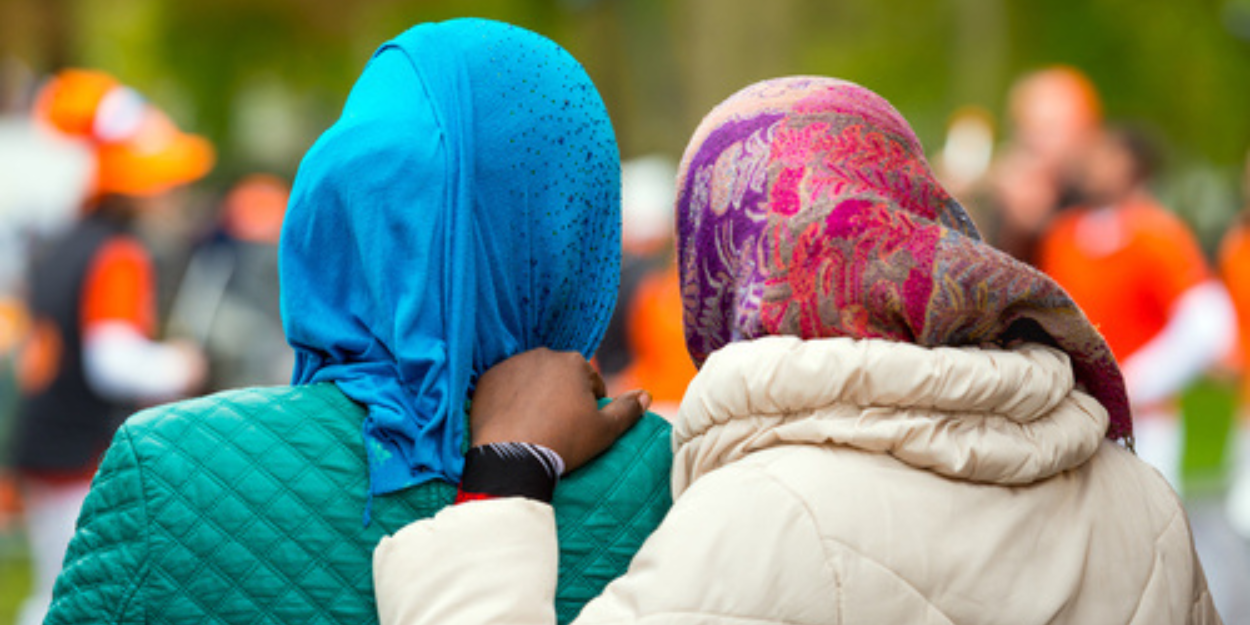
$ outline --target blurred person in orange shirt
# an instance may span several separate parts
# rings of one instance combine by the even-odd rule
[[[647,276],[640,285],[626,311],[632,362],[613,383],[620,388],[646,388],[653,398],[652,411],[673,420],[687,388],[697,371],[683,347],[685,343],[679,275],[675,264],[670,261],[665,268]]]
[[[1245,204],[1241,212],[1234,220],[1222,241],[1218,260],[1220,275],[1229,291],[1236,311],[1238,323],[1238,338],[1234,361],[1241,374],[1241,392],[1242,416],[1237,424],[1233,448],[1234,468],[1231,486],[1226,504],[1230,523],[1242,536],[1250,539],[1250,409],[1250,347],[1250,155],[1248,153],[1242,180],[1242,192]]]
[[[130,229],[139,213],[174,209],[179,188],[206,175],[215,155],[205,139],[183,133],[160,111],[112,77],[102,72],[72,69],[60,72],[42,88],[35,105],[35,117],[53,131],[87,142],[95,157],[94,189],[85,200],[80,218],[70,229],[34,249],[27,285],[31,328],[19,355],[18,374],[21,395],[12,454],[21,494],[34,571],[32,591],[19,613],[19,625],[42,622],[75,522],[100,457],[120,422],[141,403],[173,399],[198,389],[205,377],[205,361],[198,349],[187,343],[163,343],[152,340],[157,328],[154,267],[146,248]]]
[[[1136,449],[1140,457],[1155,466],[1180,491],[1181,434],[1172,401],[1175,395],[1226,353],[1236,331],[1233,309],[1228,293],[1212,273],[1192,233],[1181,220],[1158,204],[1147,188],[1156,167],[1157,153],[1147,136],[1139,130],[1121,127],[1106,129],[1093,144],[1081,170],[1080,189],[1086,202],[1059,215],[1040,242],[1040,267],[1063,286],[1102,333],[1120,363],[1135,416]]]
[[[622,284],[617,308],[597,357],[612,394],[635,388],[646,388],[653,398],[652,411],[672,420],[683,395],[696,370],[684,348],[685,340],[682,322],[682,304],[674,251],[674,204],[676,196],[676,165],[666,157],[654,155],[633,159],[622,164]]]
[[[1022,76],[1012,87],[1009,98],[1009,118],[1011,122],[1011,138],[993,168],[990,184],[995,212],[991,220],[990,237],[996,246],[1023,261],[1036,264],[1039,239],[1057,210],[1071,204],[1075,197],[1080,166],[1102,123],[1101,100],[1091,80],[1081,71],[1069,66],[1053,66]]]

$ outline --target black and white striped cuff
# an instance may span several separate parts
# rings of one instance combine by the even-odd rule
[[[550,503],[557,482],[564,469],[564,462],[557,453],[540,445],[529,443],[493,443],[471,448],[466,454],[464,472],[460,489],[461,493],[489,497],[524,497]]]

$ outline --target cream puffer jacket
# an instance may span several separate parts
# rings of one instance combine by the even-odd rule
[[[690,386],[674,430],[674,508],[634,559],[629,572],[588,605],[575,623],[880,624],[1219,624],[1194,548],[1186,515],[1167,482],[1128,451],[1104,439],[1108,414],[1092,397],[1076,389],[1067,356],[1044,346],[1026,345],[1012,351],[966,348],[928,349],[885,341],[837,339],[811,341],[775,337],[730,345],[711,356]],[[552,623],[557,551],[551,507],[521,498],[458,505],[385,539],[374,552],[376,591],[382,624]]]

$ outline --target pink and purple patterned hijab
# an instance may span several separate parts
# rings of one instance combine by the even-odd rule
[[[1132,423],[1121,374],[1105,341],[1061,287],[1045,275],[986,244],[962,207],[935,181],[917,138],[901,115],[885,99],[853,83],[822,77],[789,77],[757,83],[733,95],[705,117],[686,150],[678,181],[678,235],[687,349],[697,365],[726,343],[772,335],[792,335],[807,339],[830,337],[879,338],[927,346],[1007,345],[1017,341],[1043,342],[1069,354],[1078,380],[1110,413],[1109,439],[1131,441]]]

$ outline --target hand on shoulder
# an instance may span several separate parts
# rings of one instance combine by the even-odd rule
[[[568,472],[583,465],[605,450],[639,420],[651,403],[651,395],[641,390],[627,392],[600,409],[596,402],[605,395],[604,381],[588,361],[577,352],[557,352],[542,347],[512,357],[490,369],[477,382],[470,413],[472,446],[495,443],[522,442],[540,445],[560,454]]]

